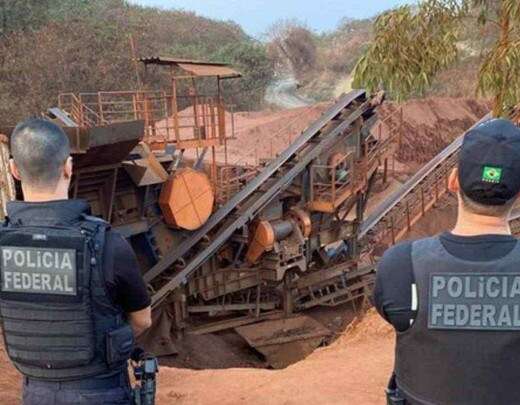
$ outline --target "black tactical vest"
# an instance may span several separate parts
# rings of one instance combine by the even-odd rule
[[[484,262],[473,262],[454,257],[445,250],[438,237],[414,242],[412,246],[412,261],[418,296],[418,307],[417,316],[412,326],[405,332],[397,333],[395,372],[398,386],[410,404],[497,405],[520,404],[520,243],[507,255],[501,259]]]
[[[9,222],[0,231],[0,313],[3,324],[3,333],[8,355],[20,372],[26,376],[38,379],[54,381],[76,380],[96,376],[106,376],[120,372],[124,369],[133,345],[133,335],[130,327],[123,318],[123,312],[113,304],[106,291],[103,270],[103,253],[105,242],[105,233],[110,224],[96,218],[83,215],[74,222],[57,223],[51,218],[31,218],[17,223]]]

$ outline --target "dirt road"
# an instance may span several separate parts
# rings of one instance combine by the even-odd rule
[[[297,94],[298,81],[292,76],[287,76],[274,81],[267,89],[265,99],[269,103],[282,108],[295,108],[308,106],[314,102],[305,98]]]

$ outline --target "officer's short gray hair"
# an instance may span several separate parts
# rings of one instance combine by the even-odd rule
[[[502,205],[485,205],[477,202],[473,200],[469,197],[460,189],[460,194],[464,208],[468,211],[475,214],[480,215],[499,218],[508,216],[517,200],[517,196],[513,198]]]
[[[69,139],[61,127],[47,120],[36,118],[32,118],[18,124],[15,128],[11,136],[10,144],[11,154],[18,169],[22,182],[38,188],[47,188],[56,187],[61,175],[63,167],[67,159],[70,155],[70,148]]]

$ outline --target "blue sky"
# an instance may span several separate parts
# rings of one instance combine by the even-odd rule
[[[317,31],[326,31],[334,29],[339,21],[344,17],[357,18],[371,17],[380,12],[398,5],[416,2],[414,0],[272,0],[129,0],[133,3],[150,6],[158,6],[164,8],[177,8],[193,11],[201,15],[222,20],[232,20],[242,25],[249,34],[259,37],[271,24],[280,19],[295,18],[306,23]]]

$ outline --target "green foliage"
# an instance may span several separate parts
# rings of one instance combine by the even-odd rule
[[[307,25],[294,19],[278,21],[269,28],[268,35],[270,42],[270,53],[271,57],[278,65],[290,68],[298,79],[302,80],[306,74],[316,68],[317,60],[316,36]]]
[[[263,91],[273,79],[274,71],[273,63],[268,57],[266,49],[264,45],[257,43],[247,42],[243,42],[237,45],[231,44],[222,48],[212,55],[212,60],[228,63],[235,67],[242,73],[243,77],[236,85],[232,85],[227,82],[224,83],[224,87],[226,98],[236,105],[244,105],[249,108],[253,108],[261,103],[264,95]]]
[[[519,103],[520,99],[520,3],[516,0],[503,0],[496,14],[498,21],[494,22],[500,27],[500,35],[494,45],[485,55],[479,73],[478,92],[483,95],[493,95],[495,99],[494,114],[498,116],[507,115],[511,109]],[[480,19],[482,25],[493,20],[488,2],[481,0],[482,12]]]
[[[371,91],[383,88],[392,96],[399,100],[415,95],[420,95],[429,87],[432,80],[439,72],[454,62],[457,58],[458,53],[456,42],[459,25],[458,20],[462,11],[461,5],[455,1],[429,0],[420,4],[417,10],[410,6],[404,6],[383,14],[376,19],[374,27],[375,37],[366,52],[357,63],[354,73],[354,87],[365,87]]]
[[[272,67],[265,62],[265,50],[251,39],[234,23],[215,21],[184,11],[171,11],[131,5],[126,0],[0,0],[0,59],[0,124],[11,124],[30,115],[37,114],[56,103],[58,94],[62,92],[78,92],[124,90],[135,89],[137,85],[134,65],[131,60],[130,35],[135,39],[138,56],[166,55],[206,60],[213,59],[222,51],[229,62],[238,61],[239,69],[245,69],[246,78],[251,77],[256,80],[257,88],[245,88],[240,79],[227,81],[226,88],[230,93],[238,95],[232,99],[239,109],[259,107],[267,84],[263,78],[272,76]],[[151,87],[169,87],[169,82],[163,69],[149,69],[148,76]],[[247,45],[253,48],[256,61],[248,65],[248,60],[240,53],[233,54],[232,49],[243,50]]]
[[[520,100],[520,2],[516,0],[426,0],[419,3],[417,11],[407,6],[396,9],[382,15],[377,20],[375,26],[375,39],[356,66],[354,85],[360,87],[364,86],[371,90],[383,88],[399,100],[421,94],[430,87],[432,81],[439,73],[452,65],[456,61],[458,52],[457,41],[464,39],[468,25],[477,23],[492,41],[487,43],[483,42],[482,54],[483,58],[479,73],[477,92],[485,96],[493,96],[495,100],[494,115],[499,116],[507,115]]]

